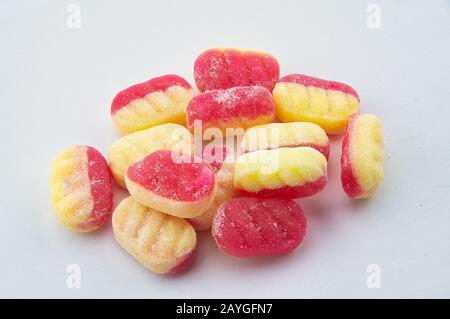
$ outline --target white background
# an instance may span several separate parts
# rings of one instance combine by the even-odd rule
[[[239,297],[377,297],[450,297],[450,61],[450,1],[374,1],[381,10],[381,28],[372,30],[366,26],[368,1],[211,1],[73,1],[81,7],[81,29],[69,29],[66,24],[68,1],[0,1],[0,120],[1,130],[0,297],[144,297],[148,298]],[[84,235],[73,234],[62,227],[50,207],[49,188],[49,168],[52,157],[62,148],[78,144],[90,144],[104,153],[118,135],[110,124],[109,107],[115,93],[132,84],[166,73],[177,73],[192,82],[193,61],[202,50],[218,46],[256,48],[270,52],[280,60],[282,74],[301,73],[349,83],[360,93],[362,112],[375,113],[383,120],[385,137],[385,182],[372,200],[349,202],[340,186],[339,173],[340,139],[334,137],[330,166],[330,181],[325,190],[317,196],[300,201],[309,218],[310,231],[303,245],[291,255],[274,259],[238,259],[227,257],[218,250],[207,232],[199,236],[199,255],[194,267],[185,274],[169,278],[151,273],[120,249],[112,237],[110,225],[95,233]],[[81,289],[66,288],[66,266],[77,263],[81,268]],[[369,289],[366,283],[370,263],[381,266],[381,289]]]

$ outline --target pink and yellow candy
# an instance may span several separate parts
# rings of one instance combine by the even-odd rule
[[[359,97],[356,91],[351,87],[340,82],[330,81],[299,74],[293,74],[284,77],[279,80],[275,86],[273,93],[276,106],[277,116],[282,122],[293,122],[300,121],[311,122],[320,125],[328,134],[339,134],[344,132],[348,121],[351,116],[359,112]]]
[[[115,126],[122,134],[126,134],[168,122],[183,124],[185,123],[185,109],[187,104],[194,94],[191,85],[184,79],[176,75],[172,74],[154,78],[142,83],[134,85],[118,93],[113,100],[111,107],[111,115]]]
[[[128,197],[119,204],[113,213],[112,224],[115,238],[121,247],[135,258],[144,266],[154,272],[164,274],[175,274],[189,267],[194,260],[197,242],[196,234],[194,229],[188,222],[183,219],[165,214],[144,206],[135,201],[132,197]]]
[[[383,167],[384,158],[383,141],[382,125],[380,120],[377,116],[369,114],[362,114],[360,115],[354,115],[350,120],[344,136],[342,147],[341,168],[341,179],[344,190],[350,198],[367,198],[373,196],[379,187],[383,179],[384,172]]]
[[[284,148],[286,147],[272,150],[261,150],[244,154],[238,157],[235,165],[234,182],[235,188],[239,190],[242,195],[251,196],[266,197],[299,198],[313,195],[323,189],[327,181],[327,161],[324,155],[318,151],[310,147],[306,147]]]
[[[51,171],[51,193],[53,209],[66,227],[77,232],[87,232],[95,230],[100,227],[108,220],[111,215],[112,209],[112,198],[113,196],[110,171],[107,164],[103,156],[94,148],[87,146],[77,146],[66,149],[61,152],[53,159]]]

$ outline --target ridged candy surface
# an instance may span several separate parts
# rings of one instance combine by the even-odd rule
[[[195,256],[195,251],[197,243],[196,233],[192,226],[183,219],[162,213],[142,205],[137,202],[132,198],[128,197],[121,202],[115,210],[113,214],[112,224],[115,238],[119,245],[135,258],[143,265],[147,268],[157,273],[171,274],[179,272],[185,269],[191,265]]]
[[[293,148],[280,148],[272,150],[263,150],[247,153],[238,157],[235,167],[234,180],[234,187],[239,190],[242,195],[264,197],[273,197],[294,198],[310,196],[322,190],[326,183],[327,179],[327,162],[325,157],[318,151],[310,147],[297,147]]]
[[[350,198],[367,198],[373,196],[376,192],[383,179],[384,173],[383,165],[384,159],[384,144],[381,120],[376,116],[371,114],[354,115],[349,122],[347,129],[345,133],[342,146],[341,169],[341,179],[344,190]]]
[[[57,155],[52,162],[51,175],[51,193],[53,209],[65,226],[74,231],[79,232],[87,232],[92,231],[100,227],[108,220],[111,215],[112,209],[112,192],[111,175],[105,159],[96,149],[88,146],[76,146],[64,150]]]
[[[356,91],[348,85],[338,82],[325,80],[300,74],[291,74],[280,79],[273,90],[273,94],[276,106],[277,117],[283,122],[294,122],[298,121],[311,122],[321,126],[328,134],[339,134],[344,132],[348,121],[351,116],[359,112],[359,97]]]
[[[244,87],[237,87],[225,90],[217,90],[205,92],[194,97],[187,106],[187,125],[192,131],[196,125],[201,124],[203,131],[209,128],[217,128],[221,130],[225,133],[227,128],[239,128],[246,129],[253,126],[261,124],[270,123],[275,117],[275,108],[271,93],[266,88],[260,86]]]
[[[209,90],[224,89],[240,86],[252,86],[256,85],[264,87],[271,91],[279,78],[280,69],[278,62],[274,57],[267,53],[256,51],[227,48],[208,49],[200,54],[196,60],[194,66],[194,76],[197,86],[201,92]]]
[[[212,234],[219,248],[227,254],[239,257],[283,255],[290,252],[300,245],[306,235],[307,229],[307,220],[300,206],[292,200],[284,199],[260,199],[248,197],[231,199],[220,206],[213,222]]]
[[[185,110],[188,103],[194,95],[192,88],[186,80],[176,75],[172,74],[154,78],[142,83],[134,85],[118,93],[114,99],[111,106],[111,114],[115,127],[123,134],[127,134],[144,129],[169,122],[183,124],[185,123]]]

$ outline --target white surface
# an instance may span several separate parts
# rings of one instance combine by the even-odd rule
[[[110,1],[75,1],[81,8],[81,29],[66,28],[66,1],[10,1],[0,2],[0,79],[1,167],[0,297],[181,297],[450,297],[450,131],[449,127],[450,113],[450,5],[448,1],[376,1],[382,10],[380,30],[366,27],[368,1],[150,1],[114,3]],[[349,83],[360,92],[363,112],[375,112],[384,121],[386,163],[384,185],[372,200],[354,203],[348,201],[340,187],[339,174],[340,140],[335,138],[331,156],[330,182],[324,192],[301,202],[309,217],[310,232],[302,247],[288,256],[276,259],[244,260],[229,258],[218,251],[207,233],[200,236],[199,255],[194,267],[182,276],[167,278],[148,272],[116,245],[109,226],[96,233],[81,236],[65,230],[52,212],[49,197],[49,165],[52,157],[62,148],[76,144],[90,144],[105,153],[109,145],[117,136],[110,122],[109,107],[114,94],[129,85],[166,73],[178,73],[192,82],[193,61],[202,50],[216,46],[233,46],[266,50],[279,58],[283,75],[298,72]],[[66,288],[66,266],[79,263],[82,272],[81,289]],[[381,265],[381,289],[367,289],[368,264]]]

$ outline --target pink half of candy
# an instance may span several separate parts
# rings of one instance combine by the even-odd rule
[[[104,224],[111,217],[113,202],[112,204],[113,195],[111,175],[109,168],[105,159],[98,150],[92,147],[82,145],[68,148],[60,152],[52,161],[51,178],[51,186],[52,204],[55,211],[65,226],[74,231],[81,232],[89,232],[97,229]]]
[[[247,128],[255,125],[264,124],[272,122],[275,117],[275,106],[270,91],[263,87],[259,86],[247,86],[243,87],[238,87],[225,90],[216,90],[197,95],[190,101],[187,107],[187,125],[192,130],[197,123],[201,123],[203,129],[212,127],[216,127],[223,130],[227,128]]]
[[[93,207],[90,218],[86,223],[79,225],[80,228],[94,228],[99,227],[107,221],[111,215],[112,209],[112,200],[113,196],[112,185],[112,179],[110,170],[105,159],[99,151],[92,147],[87,147],[88,166],[89,168],[88,173],[90,184],[91,193],[93,201]]]
[[[227,254],[238,257],[283,255],[290,252],[300,245],[306,235],[307,229],[307,221],[303,211],[299,205],[292,200],[286,199],[260,199],[248,197],[234,198],[229,200],[220,206],[213,222],[212,234],[219,248]]]
[[[357,180],[355,173],[351,166],[351,162],[350,155],[351,157],[350,147],[351,133],[353,130],[354,123],[358,116],[353,116],[350,120],[343,138],[342,144],[341,167],[341,179],[343,187],[348,196],[352,198],[356,197],[362,193],[363,191]]]

